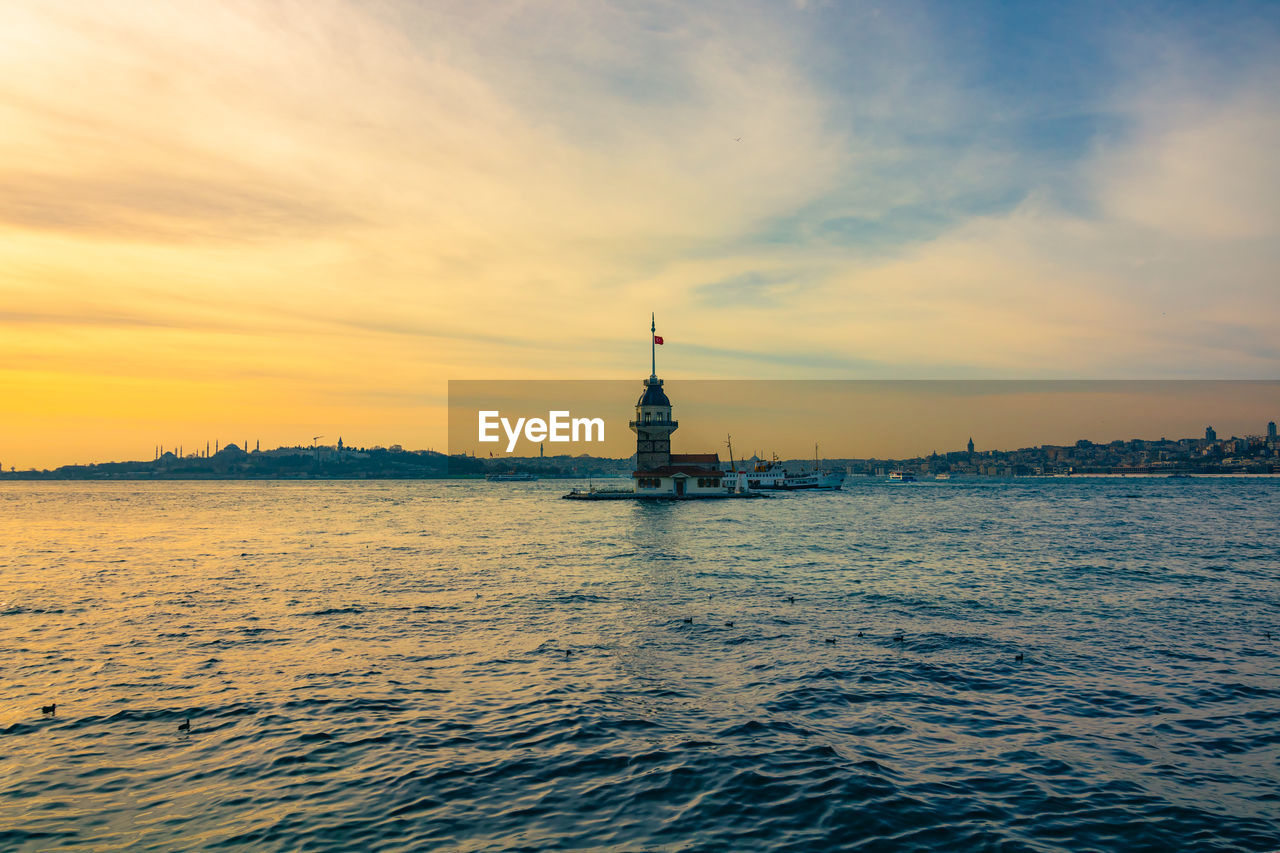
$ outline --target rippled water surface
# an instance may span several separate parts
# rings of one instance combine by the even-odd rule
[[[565,483],[9,483],[0,485],[0,849],[187,850],[621,849],[626,850],[1274,850],[1280,837],[1280,480],[1142,480],[887,484],[855,481],[845,492],[748,501],[645,505],[557,501]]]

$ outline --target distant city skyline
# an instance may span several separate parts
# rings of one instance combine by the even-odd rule
[[[700,380],[668,379],[660,374],[680,425],[672,437],[673,452],[717,450],[725,456],[726,434],[732,434],[737,455],[811,457],[815,442],[824,456],[847,458],[904,458],[963,449],[971,436],[979,451],[1090,441],[1202,437],[1208,425],[1223,434],[1262,435],[1280,413],[1280,381],[1054,381]],[[606,445],[566,443],[554,451],[627,457],[635,440],[627,426],[643,384],[637,381],[476,380],[450,382],[450,451],[503,456],[501,445],[477,442],[477,411],[499,409],[512,416],[545,417],[550,407],[606,418]],[[516,454],[536,455],[537,446],[521,440]]]
[[[1178,439],[1255,436],[1274,439],[1273,425],[1280,414],[1280,382],[1239,381],[1067,382],[986,381],[904,382],[798,380],[678,380],[668,386],[680,426],[674,446],[717,450],[727,459],[726,434],[732,432],[738,457],[776,454],[789,458],[808,458],[817,443],[823,456],[846,458],[907,458],[962,450],[972,438],[977,452],[1090,441]],[[214,453],[232,444],[245,451],[312,447],[383,448],[507,456],[499,445],[483,445],[474,440],[476,401],[467,396],[482,393],[487,407],[499,400],[537,414],[550,398],[611,417],[608,443],[555,445],[546,455],[585,454],[626,458],[633,452],[633,437],[625,427],[640,383],[617,380],[551,380],[500,382],[459,382],[449,439],[440,445],[416,446],[407,441],[373,441],[336,433],[279,441],[256,438],[227,441],[218,438],[156,443],[111,457],[78,457],[52,449],[46,461],[27,465],[0,454],[3,469],[49,469],[64,465],[149,460],[167,452],[186,457]],[[960,427],[920,419],[921,412],[947,411]],[[770,389],[755,403],[744,400],[742,390],[753,385]],[[537,447],[522,440],[514,456],[537,455]],[[832,412],[833,400],[844,410]]]
[[[674,445],[716,449],[727,459],[726,434],[731,432],[738,457],[777,454],[785,458],[809,458],[816,442],[825,458],[905,458],[963,450],[972,439],[976,452],[1093,441],[1258,437],[1275,439],[1275,421],[1280,415],[1280,381],[1236,380],[1200,381],[928,380],[676,380],[668,386],[680,426]],[[451,407],[448,435],[442,443],[416,447],[411,441],[367,440],[345,433],[289,438],[192,439],[140,447],[135,437],[119,456],[75,456],[72,449],[50,448],[39,463],[23,463],[14,455],[0,455],[2,468],[49,469],[60,466],[153,459],[166,452],[186,458],[235,446],[241,450],[269,452],[292,448],[379,448],[503,457],[502,444],[486,445],[475,441],[475,411],[505,401],[516,413],[545,416],[548,399],[611,418],[607,444],[554,445],[546,456],[580,453],[624,458],[633,452],[633,437],[625,427],[640,380],[473,380],[453,384],[464,391]],[[753,403],[741,393],[752,385],[772,390]],[[522,439],[514,456],[537,455],[537,447]],[[946,413],[945,423],[921,417],[921,413]],[[467,397],[483,388],[484,403]],[[840,390],[852,387],[862,389],[855,398]],[[834,400],[842,410],[830,410]]]
[[[244,450],[234,443],[191,451],[156,446],[153,460],[120,460],[0,473],[0,479],[388,479],[459,476],[472,477],[491,472],[522,471],[553,477],[623,477],[644,463],[638,456],[613,456],[589,453],[555,452],[574,448],[553,447],[551,454],[523,455],[472,455],[462,452],[447,456],[437,451],[389,446],[352,446],[339,439],[336,444]],[[888,463],[916,473],[990,477],[1006,477],[1115,474],[1280,475],[1280,446],[1274,421],[1270,421],[1265,435],[1219,436],[1213,427],[1206,427],[1204,438],[1163,436],[1105,440],[1078,439],[1073,442],[1032,444],[1017,448],[977,449],[971,437],[964,449],[899,456],[824,457],[820,464],[848,464],[850,474],[885,475]],[[761,458],[780,458],[809,470],[814,458],[766,455],[718,454],[722,464]]]
[[[161,440],[193,445],[211,435],[284,444],[339,430],[370,443],[445,447],[449,379],[633,377],[647,373],[649,312],[665,340],[659,371],[667,378],[1280,378],[1280,157],[1280,6],[1272,2],[997,3],[737,2],[698,0],[673,5],[354,2],[285,6],[272,2],[15,0],[0,17],[0,462],[25,467],[132,456]]]

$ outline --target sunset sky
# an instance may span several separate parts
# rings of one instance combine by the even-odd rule
[[[0,465],[23,467],[150,457],[154,447],[262,440],[263,446],[334,441],[444,448],[448,379],[641,378],[648,374],[648,312],[658,312],[661,375],[674,378],[1280,378],[1280,3],[758,3],[146,2],[15,1],[0,8]]]

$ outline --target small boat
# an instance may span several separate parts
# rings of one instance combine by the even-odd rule
[[[897,470],[890,473],[888,479],[894,482],[916,482],[916,477],[913,472]]]
[[[935,474],[935,480],[947,480],[951,479],[951,473],[946,472]]]

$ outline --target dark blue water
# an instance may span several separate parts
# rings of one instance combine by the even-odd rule
[[[847,491],[754,501],[643,505],[558,501],[568,484],[396,483],[6,484],[0,487],[0,850],[946,850],[1059,851],[1274,850],[1280,838],[1280,480],[1127,479],[898,484],[853,482]]]

